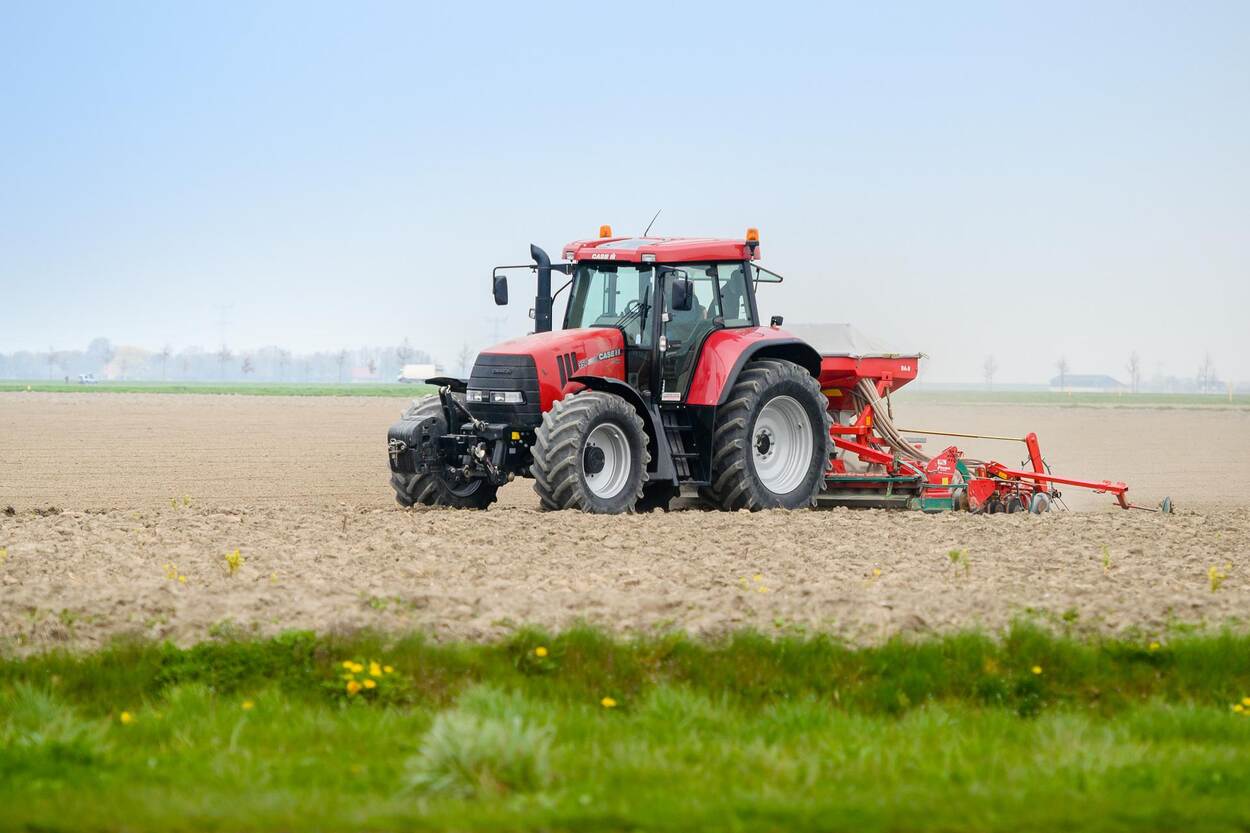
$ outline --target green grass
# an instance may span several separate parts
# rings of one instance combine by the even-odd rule
[[[1020,626],[996,641],[974,633],[854,650],[822,637],[770,639],[747,633],[709,644],[677,636],[621,641],[584,629],[553,636],[526,631],[500,643],[436,645],[418,638],[284,636],[273,640],[205,643],[188,649],[134,643],[83,655],[54,654],[0,660],[0,828],[52,830],[518,829],[1115,830],[1245,830],[1250,821],[1250,720],[1229,707],[1250,694],[1250,636],[1179,636],[1158,646],[1130,641],[1085,642]],[[344,675],[378,684],[349,696]],[[370,678],[370,659],[395,669]]]
[[[363,383],[355,384],[313,383],[221,382],[103,382],[93,385],[47,381],[30,380],[26,381],[0,381],[0,392],[142,393],[265,395],[270,396],[357,396],[412,397],[434,392],[433,385]],[[1250,395],[1240,394],[1229,397],[1221,395],[1167,394],[1110,394],[1088,393],[1061,394],[1044,391],[975,391],[921,390],[908,388],[895,395],[904,401],[962,404],[1007,404],[1076,407],[1175,407],[1250,408]]]
[[[357,384],[309,383],[266,383],[224,382],[220,383],[180,382],[102,382],[92,385],[83,385],[75,383],[28,381],[0,381],[0,392],[111,393],[214,394],[272,396],[361,396],[384,397],[413,397],[435,392],[435,387],[421,384],[401,384],[361,383]]]
[[[906,388],[896,395],[900,401],[930,402],[944,404],[995,404],[1044,405],[1062,407],[1161,407],[1188,408],[1201,407],[1224,408],[1250,408],[1250,395],[1236,394],[1231,397],[1224,394],[1214,395],[1150,393],[1129,394],[1099,393],[1062,393],[1046,391],[933,390]]]

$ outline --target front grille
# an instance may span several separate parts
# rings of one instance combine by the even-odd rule
[[[487,391],[519,390],[524,392],[525,402],[519,405],[482,403],[466,403],[469,410],[475,417],[491,423],[504,423],[523,428],[537,428],[542,419],[538,380],[535,362],[532,356],[484,353],[479,355],[467,386],[471,389]]]

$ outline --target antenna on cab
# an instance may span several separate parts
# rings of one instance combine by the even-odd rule
[[[646,228],[641,236],[645,238],[656,220],[662,211],[662,208],[656,211],[656,213]]]

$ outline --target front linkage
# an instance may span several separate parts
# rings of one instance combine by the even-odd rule
[[[391,426],[388,432],[388,450],[392,472],[411,475],[435,475],[452,488],[477,480],[484,480],[493,486],[502,486],[516,475],[506,464],[509,450],[507,439],[513,431],[510,425],[485,422],[473,416],[453,394],[450,386],[442,386],[438,393],[442,412],[405,418]],[[454,434],[448,428],[453,425],[459,428]]]

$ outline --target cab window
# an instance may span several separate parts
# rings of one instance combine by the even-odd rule
[[[649,265],[643,266],[589,263],[579,265],[575,275],[572,294],[565,314],[565,329],[587,327],[616,327],[623,331],[627,345],[641,345],[650,344],[650,329],[647,325],[654,271]]]
[[[722,263],[717,266],[722,312],[725,327],[748,327],[754,325],[747,288],[746,278],[742,264]]]

